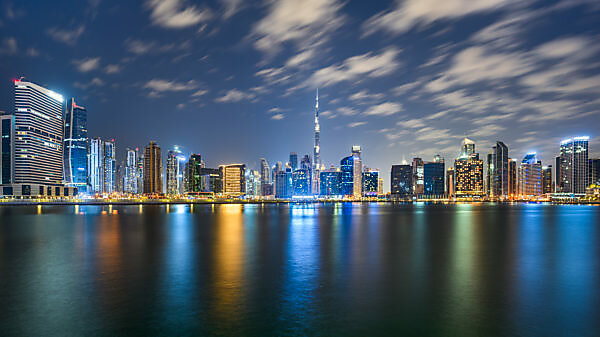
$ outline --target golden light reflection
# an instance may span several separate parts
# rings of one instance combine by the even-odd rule
[[[242,303],[244,251],[243,208],[242,204],[225,204],[219,206],[217,212],[217,225],[216,235],[214,243],[215,257],[214,266],[215,270],[214,274],[215,278],[213,285],[214,289],[213,293],[214,297],[216,319],[221,319],[227,321],[236,320],[236,313]]]
[[[37,214],[42,214],[42,207],[43,206],[39,205],[37,207]]]
[[[95,237],[97,238],[96,246],[98,259],[98,268],[100,271],[99,275],[103,275],[99,279],[101,286],[101,291],[106,294],[101,297],[106,301],[108,306],[116,310],[119,305],[120,299],[113,296],[113,290],[121,283],[119,275],[124,274],[122,257],[121,236],[118,217],[101,217],[97,228],[98,232]]]

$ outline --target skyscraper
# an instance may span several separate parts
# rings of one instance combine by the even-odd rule
[[[138,160],[138,154],[137,150],[127,149],[126,156],[125,168],[123,192],[125,193],[136,194],[141,192],[138,188],[138,166],[137,168]]]
[[[223,186],[223,194],[231,196],[239,196],[244,195],[246,191],[245,176],[245,164],[230,164],[228,165],[222,165],[219,167],[221,175]]]
[[[589,162],[588,157],[589,137],[575,137],[571,139],[563,140],[560,144],[560,182],[561,192],[566,193],[570,193],[585,194],[589,178]]]
[[[509,170],[508,148],[502,141],[497,141],[495,145],[492,148],[491,156],[488,157],[488,162],[489,196],[495,198],[506,198],[509,193],[509,180],[508,176]]]
[[[391,169],[391,193],[393,197],[398,198],[407,198],[412,196],[413,190],[413,169],[411,165],[393,165]]]
[[[104,193],[112,193],[116,191],[116,157],[115,142],[113,138],[112,140],[103,142],[103,152],[104,156],[103,158],[104,162],[103,164],[104,174]]]
[[[9,185],[12,184],[14,179],[14,119],[14,115],[6,114],[2,111],[0,114],[0,166],[1,170],[0,175],[0,185],[7,185],[6,187],[7,191],[0,190],[0,194],[12,195],[13,193],[7,193],[13,188]]]
[[[600,159],[589,159],[589,180],[588,185],[592,185],[592,184],[600,186]]]
[[[259,172],[255,170],[246,170],[246,175],[245,179],[246,187],[246,195],[250,197],[257,197],[261,195],[261,176]]]
[[[341,186],[341,170],[337,168],[333,167],[332,168],[323,170],[320,173],[320,195],[325,196],[333,196],[342,195]]]
[[[554,167],[555,169],[554,181],[555,187],[555,192],[559,193],[562,192],[561,177],[561,173],[560,169],[561,165],[561,157],[557,156],[554,161],[555,165]]]
[[[378,192],[379,174],[379,170],[374,169],[370,169],[366,168],[362,173],[362,195],[369,197],[377,196]]]
[[[461,155],[455,161],[455,192],[457,197],[480,197],[484,195],[483,161],[479,159],[479,154],[475,152],[475,143],[466,137],[462,143]]]
[[[159,194],[163,192],[162,175],[162,160],[160,147],[152,140],[144,149],[143,173],[144,177],[143,184],[143,190],[144,194]]]
[[[444,159],[443,159],[439,155],[435,156],[435,157],[433,162],[428,162],[423,164],[424,186],[424,195],[430,198],[443,198],[444,194],[444,187],[445,165]]]
[[[168,151],[167,158],[166,180],[167,194],[174,195],[179,195],[184,193],[184,184],[185,158],[182,153],[179,147],[175,146],[173,149]]]
[[[452,166],[447,169],[446,178],[446,193],[448,197],[449,198],[453,198],[455,195],[455,174],[454,167]]]
[[[517,161],[518,160],[510,158],[508,162],[508,195],[509,197],[513,197],[517,196],[518,192],[517,191]]]
[[[321,168],[320,149],[320,135],[319,112],[319,100],[318,87],[317,89],[316,95],[315,112],[315,135],[314,144],[313,163],[311,179],[312,181],[312,193],[318,194],[319,182],[319,172]]]
[[[195,193],[203,191],[201,183],[201,175],[200,171],[203,166],[202,165],[201,154],[191,154],[185,166],[185,174],[184,183],[185,185],[184,192]]]
[[[546,194],[553,193],[554,191],[553,179],[552,172],[552,165],[548,165],[550,166],[543,166],[542,169],[542,194]]]
[[[537,160],[536,153],[528,153],[524,158],[518,168],[518,194],[523,197],[527,197],[538,196],[542,194],[542,167],[541,162]]]
[[[104,170],[104,146],[102,140],[99,138],[94,138],[90,140],[88,164],[89,178],[88,177],[90,187],[89,191],[92,193],[96,193],[100,194],[104,192],[104,183],[105,179]]]
[[[353,193],[354,198],[360,198],[362,195],[362,168],[361,151],[361,147],[357,145],[352,146],[353,168]]]
[[[353,156],[344,157],[340,162],[341,178],[341,194],[346,196],[353,195],[354,191],[354,181],[353,177],[354,171],[354,163],[353,165],[354,158]]]
[[[76,104],[74,98],[67,101],[64,131],[64,161],[65,185],[77,188],[79,192],[86,192],[88,184],[88,141],[87,118],[87,110],[83,107]]]
[[[14,80],[15,98],[14,123],[14,136],[11,150],[12,182],[8,185],[4,185],[2,190],[3,194],[30,196],[44,195],[55,196],[62,196],[71,195],[73,189],[65,189],[63,183],[63,141],[64,137],[63,104],[63,97],[59,94],[33,83],[20,80]],[[7,119],[2,119],[8,124]]]
[[[308,196],[310,193],[310,170],[306,168],[295,169],[292,174],[293,192],[293,196]]]
[[[424,161],[420,158],[413,158],[412,164],[413,172],[413,194],[418,195],[422,195],[424,192]]]
[[[295,171],[297,168],[298,170],[298,156],[296,152],[291,152],[289,156],[289,161],[292,171]]]

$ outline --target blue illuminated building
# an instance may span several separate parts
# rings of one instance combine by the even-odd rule
[[[67,107],[64,128],[64,173],[66,185],[77,188],[79,192],[87,192],[88,180],[88,141],[87,118],[87,110],[83,107],[76,104],[73,97],[67,103]]]
[[[445,186],[444,182],[445,172],[445,164],[443,160],[440,160],[432,162],[428,162],[424,164],[424,196],[431,198],[442,198],[444,195]]]
[[[393,165],[391,171],[391,192],[392,196],[397,197],[403,198],[412,196],[413,190],[413,180],[412,165]]]
[[[342,173],[339,169],[332,168],[328,170],[324,170],[320,172],[320,180],[319,178],[320,186],[320,195],[325,196],[331,196],[342,195],[341,181]]]
[[[354,160],[354,156],[349,156],[342,159],[340,163],[341,175],[341,195],[353,195],[353,186],[354,177],[353,179]]]
[[[293,196],[306,196],[310,195],[310,173],[308,169],[298,169],[293,172],[292,180],[293,182]]]

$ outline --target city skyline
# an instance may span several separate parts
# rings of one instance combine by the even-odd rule
[[[593,126],[598,125],[598,66],[591,61],[599,55],[592,42],[598,33],[598,8],[591,2],[533,2],[517,6],[501,0],[465,13],[442,9],[433,16],[408,11],[416,2],[373,4],[364,9],[359,2],[314,1],[307,5],[315,8],[314,12],[292,11],[288,19],[278,14],[294,8],[295,2],[282,1],[270,4],[229,7],[218,1],[195,6],[185,1],[169,1],[169,10],[159,11],[153,1],[136,4],[118,4],[107,1],[62,4],[30,3],[6,3],[0,14],[2,52],[0,56],[0,110],[12,111],[10,79],[21,76],[74,99],[88,110],[90,136],[117,140],[117,162],[124,161],[124,149],[142,147],[151,139],[167,150],[178,144],[186,151],[202,154],[211,168],[223,163],[244,162],[249,168],[258,169],[260,157],[272,162],[285,159],[291,151],[311,154],[314,140],[314,91],[320,89],[320,126],[321,160],[325,167],[339,162],[339,156],[356,143],[364,148],[363,161],[381,170],[387,188],[390,166],[417,156],[429,161],[437,152],[448,160],[457,156],[455,145],[466,135],[476,141],[483,156],[496,141],[505,142],[515,159],[535,150],[545,165],[559,154],[554,144],[572,136],[590,135],[590,157],[598,157],[599,139]],[[110,36],[96,28],[125,17],[132,23],[110,31]],[[36,28],[18,25],[19,20],[35,20]],[[567,22],[558,29],[552,27],[553,18]],[[533,32],[545,28],[545,37],[535,39]],[[187,21],[178,15],[189,8]],[[360,44],[346,43],[358,35]],[[561,95],[547,98],[560,89]],[[114,46],[107,52],[102,44]],[[398,26],[388,24],[392,17]],[[510,29],[519,26],[520,33]],[[557,71],[569,76],[563,79]],[[77,21],[64,19],[77,16]]]

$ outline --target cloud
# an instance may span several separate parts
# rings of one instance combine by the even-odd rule
[[[100,57],[95,57],[97,58],[87,58],[79,60],[75,60],[71,61],[76,65],[77,70],[80,72],[88,72],[94,70],[98,68],[100,64]]]
[[[151,19],[154,25],[157,25],[166,28],[171,28],[178,29],[193,26],[206,21],[212,17],[212,14],[210,10],[205,8],[201,9],[194,6],[187,6],[187,1],[183,0],[150,0],[146,3],[151,12]]]
[[[215,101],[221,103],[238,102],[245,99],[252,99],[256,96],[254,94],[248,93],[235,89],[232,89],[228,91],[227,92],[224,96],[216,98]],[[280,119],[284,117],[279,118]]]
[[[32,47],[30,48],[28,48],[26,52],[26,55],[30,57],[36,57],[40,55],[39,51],[36,49]]]
[[[301,52],[293,56],[286,61],[286,66],[289,67],[297,67],[305,63],[309,60],[315,56],[316,51],[313,49],[309,49]]]
[[[107,74],[113,74],[118,73],[120,72],[122,68],[120,65],[116,64],[109,64],[104,67],[104,72]]]
[[[48,29],[46,32],[50,37],[59,42],[67,44],[72,46],[76,44],[78,40],[85,31],[85,26],[81,25],[77,27],[70,30],[68,29],[62,29],[55,27]]]
[[[198,90],[191,95],[193,97],[198,97],[206,95],[208,92],[208,90],[203,89],[199,89],[201,90]]]
[[[370,93],[366,90],[362,90],[360,91],[355,93],[350,96],[349,99],[355,101],[374,100],[378,100],[383,99],[384,95],[382,94],[374,94]]]
[[[425,126],[426,125],[422,120],[418,119],[410,119],[412,120],[401,121],[396,124],[398,125],[407,128],[421,128]]]
[[[364,114],[369,115],[374,115],[385,116],[394,114],[403,110],[403,106],[399,103],[391,102],[385,102],[380,104],[371,107],[364,112]]]
[[[271,119],[276,120],[281,120],[285,118],[284,114],[278,113],[271,116]]]
[[[183,91],[188,91],[193,90],[197,88],[196,81],[192,80],[185,82],[179,82],[160,79],[152,79],[145,84],[144,88],[150,89],[155,92],[165,92],[170,91],[174,92]]]
[[[495,10],[504,6],[517,2],[512,0],[480,0],[476,1],[470,0],[406,0],[401,2],[397,1],[393,9],[381,12],[368,19],[363,25],[363,32],[368,35],[380,30],[395,34],[398,34],[406,32],[415,26],[425,26],[438,20],[458,18],[475,13]]]
[[[269,53],[275,53],[279,51],[282,44],[291,42],[296,43],[300,50],[305,50],[313,48],[317,45],[322,44],[327,38],[328,34],[339,28],[344,21],[344,17],[339,12],[344,3],[337,0],[306,0],[302,1],[292,0],[270,1],[267,15],[254,26],[250,37],[255,40],[254,45],[258,50]]]
[[[73,85],[77,88],[84,89],[84,90],[90,88],[88,87],[96,86],[101,87],[99,86],[104,86],[104,84],[105,84],[103,80],[97,77],[94,77],[93,79],[86,83],[75,82]]]
[[[128,38],[124,43],[126,49],[130,52],[134,54],[141,55],[151,53],[162,53],[174,50],[184,50],[190,47],[190,43],[188,42],[181,43],[179,44],[173,43],[161,45],[156,42],[152,41],[143,41],[135,39]]]
[[[348,116],[355,115],[359,113],[359,111],[353,108],[347,107],[340,107],[336,109],[337,112],[343,115]]]
[[[318,86],[323,87],[345,81],[357,80],[366,76],[373,78],[388,75],[395,71],[399,68],[400,64],[395,57],[399,54],[399,50],[392,48],[388,48],[381,53],[375,55],[368,53],[348,58],[342,63],[337,65],[332,65],[318,70],[307,80],[306,85],[311,86]]]
[[[220,0],[221,3],[224,8],[223,19],[227,19],[233,16],[241,9],[243,0]]]
[[[367,124],[367,122],[361,121],[360,122],[356,122],[350,123],[347,125],[349,128],[353,128]]]
[[[269,113],[278,113],[283,111],[284,110],[278,107],[274,107],[268,110]]]
[[[569,57],[580,58],[587,57],[594,53],[598,49],[595,45],[595,41],[582,36],[574,37],[562,38],[551,41],[537,47],[533,52],[544,58],[553,59]]]
[[[5,38],[0,46],[0,54],[16,54],[18,49],[16,40],[13,36],[9,38]]]

